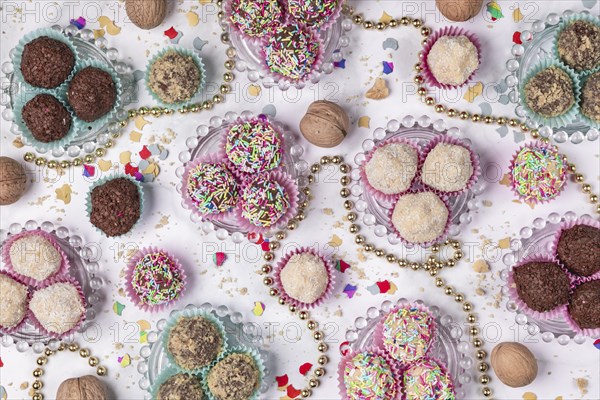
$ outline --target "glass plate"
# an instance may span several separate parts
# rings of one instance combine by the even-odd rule
[[[563,17],[573,14],[572,10],[567,10],[560,16],[554,13],[548,14],[545,21],[541,20],[533,22],[530,29],[521,32],[520,37],[523,44],[514,44],[511,49],[512,56],[506,63],[506,68],[510,74],[504,79],[510,90],[508,97],[515,106],[515,113],[520,117],[526,117],[526,112],[520,103],[519,88],[520,83],[527,75],[530,69],[548,55],[552,55],[554,35]],[[554,129],[544,126],[539,129],[541,135],[545,137],[552,137],[556,142],[561,143],[568,141],[575,144],[581,143],[585,141],[596,141],[600,135],[598,129],[591,127],[579,119],[563,128]],[[527,118],[526,123],[533,128],[538,128],[536,123]]]
[[[87,300],[87,308],[85,321],[77,332],[84,333],[96,323],[92,322],[99,310],[101,299],[99,290],[104,284],[103,280],[97,275],[100,269],[98,262],[100,258],[100,249],[95,243],[86,244],[81,237],[70,233],[68,228],[61,226],[55,227],[53,223],[47,221],[40,223],[30,220],[23,226],[17,223],[11,224],[8,230],[0,229],[0,240],[2,244],[11,236],[22,232],[40,229],[54,236],[57,242],[69,259],[70,265],[69,274],[78,281]],[[14,344],[19,352],[25,352],[32,346],[34,353],[41,353],[46,345],[53,346],[58,346],[59,341],[43,335],[32,323],[27,322],[21,330],[10,335],[0,333],[2,346],[6,347]],[[92,340],[97,331],[93,328],[88,335],[88,340]],[[67,342],[72,341],[72,337],[60,339]]]
[[[429,141],[440,134],[446,134],[466,142],[470,144],[470,140],[464,137],[456,127],[447,129],[444,121],[440,119],[433,121],[429,116],[422,116],[418,118],[407,116],[400,121],[394,120],[389,121],[386,128],[376,128],[372,139],[365,140],[362,145],[362,152],[357,153],[353,160],[359,167],[366,158],[366,153],[373,149],[379,142],[394,138],[400,138],[417,140],[420,148],[425,147]],[[365,190],[360,180],[360,172],[358,168],[354,168],[351,174],[354,185],[350,188],[352,195],[358,198],[355,204],[356,210],[364,213],[363,221],[366,225],[374,226],[375,235],[380,237],[387,236],[388,242],[393,245],[399,244],[400,240],[394,230],[388,215],[394,204],[376,199]],[[470,223],[475,212],[481,206],[477,196],[483,192],[485,188],[484,180],[480,176],[478,182],[468,191],[457,196],[448,197],[452,220],[448,236],[455,236],[459,234],[463,226]]]
[[[437,333],[435,342],[430,351],[431,356],[444,363],[452,376],[456,387],[457,400],[465,397],[464,385],[468,384],[473,379],[469,369],[473,367],[474,361],[468,354],[474,350],[467,341],[461,340],[463,333],[459,323],[454,322],[451,316],[443,313],[437,306],[429,306],[421,300],[416,300],[415,303],[422,304],[428,307],[437,322]],[[347,350],[358,351],[373,345],[373,336],[376,326],[389,311],[397,305],[411,301],[401,297],[395,304],[390,301],[384,301],[379,308],[373,307],[369,308],[365,317],[359,317],[355,319],[353,326],[347,329],[345,338],[347,342],[342,344],[341,350]]]
[[[64,28],[54,24],[53,29],[70,37],[82,60],[97,60],[113,67],[121,79],[122,89],[121,109],[117,111],[115,118],[103,126],[91,130],[82,128],[68,145],[48,152],[54,157],[58,158],[66,155],[70,157],[79,157],[85,154],[93,153],[97,148],[106,145],[113,133],[117,133],[121,129],[116,121],[126,119],[127,115],[124,108],[135,100],[137,95],[137,86],[133,74],[133,69],[128,65],[118,60],[120,55],[117,49],[108,47],[108,42],[103,36],[95,39],[93,31],[89,29],[80,30],[72,24]],[[11,60],[2,64],[2,72],[6,75],[2,78],[0,104],[6,107],[2,114],[3,119],[9,122],[14,121],[14,114],[13,110],[16,97],[21,92],[22,88],[15,75],[13,61],[16,52],[14,48],[9,52]],[[21,133],[16,124],[13,123],[9,131],[20,137]],[[44,150],[36,148],[37,153],[44,154]]]
[[[521,229],[517,238],[511,240],[510,245],[511,253],[505,254],[502,260],[507,267],[500,272],[501,279],[505,282],[502,291],[507,299],[506,308],[515,314],[515,322],[519,325],[524,325],[531,336],[541,333],[541,337],[544,342],[552,342],[556,337],[558,344],[565,345],[572,341],[578,344],[586,342],[586,337],[573,331],[563,318],[544,320],[536,319],[522,312],[508,294],[509,289],[506,283],[513,266],[529,256],[538,253],[548,253],[552,251],[552,246],[555,234],[563,222],[575,220],[579,218],[594,218],[587,215],[578,216],[573,212],[568,212],[563,215],[552,213],[545,218],[536,218],[531,226],[526,226]]]
[[[201,125],[196,128],[197,135],[190,137],[185,141],[187,149],[179,154],[179,160],[184,164],[176,169],[176,175],[181,179],[185,172],[185,166],[190,162],[200,156],[216,152],[221,144],[224,135],[226,135],[230,126],[237,122],[239,117],[245,120],[251,119],[255,115],[249,111],[245,111],[238,115],[233,112],[226,113],[224,118],[214,117],[210,119],[209,125]],[[307,162],[301,159],[304,149],[300,144],[296,144],[296,135],[286,126],[276,120],[270,119],[270,121],[277,130],[282,133],[285,147],[282,162],[286,171],[296,182],[300,189],[308,185],[307,179],[303,174],[308,168]],[[232,240],[236,243],[241,243],[245,238],[248,232],[244,230],[240,230],[233,218],[222,221],[204,221],[195,213],[190,210],[190,217],[193,222],[200,223],[205,233],[216,229],[216,234],[219,239],[224,240],[231,235]],[[180,181],[176,187],[179,194],[181,194],[183,185]],[[304,201],[305,195],[299,189],[299,202]],[[186,204],[182,201],[182,206],[186,209]]]
[[[238,312],[233,312],[223,305],[216,307],[209,303],[204,303],[199,307],[189,304],[184,309],[192,310],[199,309],[206,312],[211,312],[224,324],[229,347],[245,346],[259,353],[265,365],[265,373],[261,385],[260,392],[265,393],[269,387],[269,383],[274,379],[271,372],[269,353],[262,348],[264,338],[256,333],[256,324],[250,323],[243,323],[243,315]],[[169,364],[162,342],[161,335],[167,323],[167,319],[160,319],[157,323],[157,330],[151,331],[147,334],[147,340],[149,344],[140,349],[141,360],[138,364],[137,369],[142,376],[139,381],[139,387],[146,391],[143,399],[151,399],[149,391],[159,375]],[[181,310],[172,310],[170,316],[172,316]]]

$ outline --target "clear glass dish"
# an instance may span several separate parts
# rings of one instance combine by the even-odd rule
[[[186,141],[187,149],[179,154],[179,161],[184,164],[176,169],[176,175],[181,179],[185,172],[186,165],[200,156],[216,152],[221,144],[224,136],[228,134],[228,128],[241,118],[245,121],[255,116],[251,111],[245,111],[240,114],[229,112],[223,118],[215,116],[211,118],[208,125],[201,125],[197,127],[195,136],[189,137]],[[286,126],[278,121],[271,119],[269,120],[278,131],[282,132],[285,146],[282,163],[290,177],[295,180],[300,189],[308,184],[307,179],[304,175],[308,168],[308,163],[300,157],[304,154],[304,148],[296,143],[297,139],[295,134]],[[218,238],[224,240],[230,236],[235,243],[241,243],[245,238],[248,232],[241,229],[233,219],[221,221],[204,221],[195,213],[190,211],[191,222],[200,223],[205,233],[215,230]],[[183,185],[180,181],[176,187],[179,194],[181,194]],[[305,197],[301,190],[299,191],[300,201],[304,201]],[[182,206],[187,209],[186,204],[182,201]]]
[[[420,148],[425,147],[436,135],[445,134],[470,143],[469,139],[465,138],[457,128],[446,128],[445,122],[441,119],[435,121],[426,115],[418,118],[407,116],[400,121],[394,119],[389,121],[386,128],[376,128],[372,138],[366,139],[362,145],[362,151],[356,154],[354,161],[359,167],[365,161],[367,153],[371,150],[380,142],[394,138],[401,138],[417,140]],[[375,235],[379,237],[387,236],[388,242],[393,245],[399,244],[400,240],[394,231],[388,212],[393,208],[394,204],[376,199],[365,190],[360,180],[360,172],[358,168],[354,168],[351,174],[354,183],[350,188],[352,195],[357,198],[355,205],[356,210],[363,213],[363,221],[366,225],[373,226]],[[480,202],[476,197],[485,190],[485,182],[479,176],[478,182],[468,191],[457,196],[448,197],[452,220],[448,236],[455,236],[459,234],[463,226],[470,223],[476,210],[480,207]]]
[[[70,265],[69,274],[78,281],[86,298],[87,306],[85,321],[77,332],[82,335],[91,327],[101,305],[101,297],[100,290],[104,284],[103,280],[98,274],[100,267],[98,263],[100,259],[100,250],[97,244],[87,243],[79,236],[71,234],[67,228],[63,226],[54,227],[54,223],[47,221],[41,223],[31,220],[26,222],[23,226],[17,223],[11,224],[8,230],[0,229],[0,241],[3,245],[10,236],[26,231],[36,230],[40,229],[54,236],[57,242],[69,259]],[[59,341],[42,334],[32,323],[28,322],[18,332],[8,335],[0,333],[1,339],[0,344],[6,347],[14,344],[18,352],[25,352],[31,347],[35,353],[41,353],[46,346],[57,346]],[[73,337],[68,337],[60,340],[68,342],[73,341]],[[96,334],[94,328],[89,333],[90,338]]]
[[[256,325],[252,323],[244,323],[242,313],[234,312],[223,305],[216,307],[209,303],[204,303],[199,307],[189,304],[184,309],[192,310],[199,309],[206,312],[211,312],[224,324],[229,347],[245,346],[259,353],[265,365],[265,374],[259,391],[264,394],[269,388],[269,384],[274,378],[271,371],[272,367],[268,352],[262,348],[264,338],[256,333]],[[139,381],[139,387],[147,392],[143,395],[145,400],[151,399],[150,390],[157,378],[164,369],[170,365],[163,346],[161,335],[167,323],[167,319],[160,319],[157,323],[157,329],[147,333],[148,344],[140,349],[141,360],[137,366],[137,370],[142,376]],[[181,310],[173,310],[170,315],[171,316]]]

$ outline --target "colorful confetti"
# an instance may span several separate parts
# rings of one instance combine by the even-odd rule
[[[124,356],[118,357],[118,361],[120,365],[120,366],[124,368],[129,366],[130,364],[131,366],[131,358],[129,354],[125,354]]]
[[[1,357],[0,358],[0,368],[4,367],[4,364]]]
[[[271,104],[269,104],[263,107],[262,114],[264,114],[272,118],[275,118],[277,114],[277,111],[275,105]]]
[[[334,234],[328,243],[329,246],[334,247],[336,248],[341,246],[343,242],[341,238],[338,235]]]
[[[341,343],[339,347],[340,351],[340,353],[342,356],[346,356],[352,350],[350,346],[348,341],[345,341]]]
[[[122,316],[122,313],[126,306],[117,301],[113,305],[113,310],[118,316]]]
[[[112,167],[112,162],[107,160],[99,159],[98,161],[98,165],[99,169],[103,172],[105,172],[109,171]]]
[[[145,145],[139,153],[140,157],[144,160],[148,159],[152,154]]]
[[[370,128],[370,122],[371,118],[368,116],[363,116],[358,119],[358,127],[366,128]]]
[[[596,339],[598,340],[595,340],[593,344],[596,348],[600,350],[600,339]]]
[[[57,199],[64,202],[64,204],[69,204],[71,201],[72,187],[68,184],[62,184],[64,185],[55,190]]]
[[[490,2],[487,5],[487,11],[490,15],[493,22],[504,17],[502,10],[498,3],[495,0]]]
[[[192,11],[189,11],[186,15],[187,20],[188,24],[190,27],[194,27],[198,25],[200,21],[198,14]]]
[[[532,392],[526,392],[522,395],[522,399],[525,400],[537,400],[538,398],[536,394]]]
[[[178,32],[173,26],[168,29],[169,30],[164,31],[164,35],[168,37],[168,38],[172,40],[176,38],[178,36]]]
[[[484,87],[482,82],[478,82],[472,86],[470,86],[464,96],[464,99],[469,102],[472,103],[476,100],[475,99],[483,93],[483,89]]]
[[[516,7],[513,11],[512,15],[515,23],[519,23],[524,17],[519,7],[517,5]]]
[[[218,267],[222,266],[226,260],[227,259],[227,255],[223,252],[216,252],[213,257],[213,261],[216,265]]]
[[[261,93],[261,87],[257,85],[251,84],[248,87],[248,95],[252,97],[258,97]]]
[[[337,61],[333,63],[335,68],[345,69],[346,65],[346,59],[342,59],[339,61]]]
[[[79,30],[83,29],[86,25],[86,20],[84,17],[80,16],[79,18],[70,20],[70,24],[76,26]]]
[[[263,237],[260,233],[250,232],[247,235],[247,239],[252,243],[261,245],[264,241],[264,239]]]
[[[394,70],[394,66],[393,62],[382,61],[383,67],[383,73],[387,75],[393,72]]]
[[[394,50],[398,50],[399,46],[398,42],[396,39],[392,38],[387,38],[383,43],[382,45],[384,50],[390,49]]]
[[[137,323],[141,332],[148,331],[151,329],[151,323],[146,320],[138,320]]]
[[[304,363],[299,367],[299,371],[301,375],[306,376],[310,370],[311,370],[313,365],[310,363]]]
[[[259,317],[262,316],[266,308],[265,304],[261,302],[255,302],[254,305],[254,307],[252,311],[254,315]]]
[[[289,379],[287,374],[285,374],[281,376],[276,376],[275,378],[279,390],[284,390],[287,386],[289,382]]]
[[[295,389],[293,385],[289,385],[288,387],[287,385],[287,396],[288,396],[293,399],[297,398],[301,393],[301,391],[297,389]]]
[[[350,284],[346,284],[346,285],[343,290],[343,294],[344,292],[348,297],[350,299],[354,296],[357,290],[357,286],[354,286]]]
[[[116,25],[115,24],[111,19],[106,16],[100,16],[98,19],[101,28],[104,28],[108,34],[114,36],[119,34],[121,30],[121,28]]]
[[[336,264],[336,269],[341,272],[344,273],[348,268],[349,270],[350,266],[349,264],[342,260],[338,260]]]
[[[193,42],[193,47],[198,51],[202,51],[203,47],[207,44],[208,44],[208,41],[205,41],[198,37],[196,37]]]
[[[512,41],[516,44],[522,44],[521,36],[521,32],[517,31],[516,30],[513,34]]]
[[[8,397],[7,392],[4,387],[0,385],[0,400],[7,400]]]
[[[397,289],[396,285],[391,282],[387,280],[382,281],[378,282],[370,286],[366,288],[370,293],[374,295],[381,294],[394,294]]]
[[[390,24],[388,23],[394,18],[386,12],[384,11],[382,14],[382,15],[379,20],[379,22],[382,22],[386,24]]]
[[[269,241],[268,239],[264,239],[264,241],[260,244],[261,248],[261,250],[266,252],[271,250],[270,248]]]
[[[92,165],[83,164],[83,176],[88,177],[94,177],[95,175],[95,167]]]
[[[140,337],[139,342],[140,344],[147,343],[147,338],[148,332],[144,331],[143,331],[139,333]]]

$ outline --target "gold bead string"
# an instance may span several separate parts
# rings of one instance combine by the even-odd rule
[[[32,400],[43,400],[44,396],[42,392],[44,385],[41,379],[44,374],[44,367],[48,362],[50,357],[60,352],[67,350],[73,353],[78,351],[81,358],[88,360],[88,363],[91,367],[96,368],[96,374],[99,376],[105,376],[108,372],[106,367],[100,365],[100,360],[96,357],[91,355],[89,349],[81,348],[77,343],[64,344],[66,343],[60,343],[56,351],[46,347],[43,355],[39,356],[36,360],[37,367],[34,370],[32,374],[35,379],[32,384],[32,388],[34,391],[32,395]]]

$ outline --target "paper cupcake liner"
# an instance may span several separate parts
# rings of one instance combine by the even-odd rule
[[[580,85],[580,97],[579,118],[584,121],[584,123],[590,126],[595,128],[600,129],[600,120],[596,120],[591,118],[584,114],[580,104],[583,102],[583,91],[588,79],[595,74],[600,72],[600,66],[587,74],[581,74]]]
[[[472,147],[472,146],[461,140],[445,135],[440,134],[430,141],[422,151],[421,163],[420,163],[418,171],[419,180],[423,185],[441,196],[457,196],[471,189],[477,182],[481,174],[481,170],[479,157]],[[430,186],[424,183],[422,179],[424,170],[423,167],[426,159],[428,155],[437,145],[442,143],[451,145],[460,146],[468,150],[470,154],[471,163],[473,171],[466,185],[462,190],[454,191],[444,191]]]
[[[519,154],[523,149],[527,148],[531,149],[536,148],[540,148],[554,151],[558,153],[558,148],[550,144],[545,144],[538,141],[534,141],[521,146],[514,154],[509,167],[510,189],[519,199],[529,204],[541,204],[549,202],[559,197],[567,185],[568,182],[567,165],[565,161],[563,175],[565,182],[554,197],[550,198],[538,199],[529,198],[519,193],[514,184],[514,177],[513,172],[516,161]],[[564,160],[564,154],[563,156],[563,162]]]
[[[531,255],[513,267],[509,273],[508,279],[507,281],[509,297],[517,304],[518,308],[526,314],[534,318],[543,320],[554,319],[561,316],[564,312],[567,306],[567,304],[560,305],[549,311],[541,312],[531,309],[520,297],[517,291],[514,279],[514,270],[530,262],[548,262],[560,266],[557,260],[552,257],[545,255]],[[567,272],[563,270],[569,279],[570,282],[573,282],[572,276]]]
[[[40,93],[56,94],[61,85],[48,89],[31,85],[25,81],[21,69],[22,57],[24,50],[26,44],[40,37],[46,36],[52,39],[60,41],[66,44],[73,53],[75,58],[75,65],[69,76],[65,82],[70,81],[74,75],[77,64],[80,58],[78,51],[69,37],[62,33],[61,31],[49,28],[41,28],[24,35],[15,48],[15,56],[13,61],[15,76],[22,85],[26,92],[39,94]]]
[[[172,110],[177,110],[182,107],[202,102],[202,91],[204,90],[206,79],[206,70],[201,57],[196,52],[180,46],[170,46],[161,50],[156,54],[150,58],[146,67],[144,82],[146,90],[154,100],[157,103],[163,108],[166,108]],[[168,103],[164,101],[155,93],[151,90],[149,85],[150,81],[150,74],[152,65],[161,57],[170,51],[174,51],[187,57],[191,57],[198,68],[200,72],[200,81],[197,90],[190,100],[185,102],[172,103]]]
[[[91,122],[84,121],[77,117],[74,112],[73,112],[77,126],[79,132],[99,130],[116,117],[117,111],[121,108],[123,95],[123,89],[120,76],[117,73],[112,66],[98,60],[89,59],[77,63],[75,69],[73,76],[58,89],[64,96],[68,104],[68,89],[75,75],[82,70],[88,67],[94,67],[106,72],[110,75],[115,85],[116,95],[115,102],[111,110],[106,114]]]
[[[185,171],[182,177],[182,187],[181,194],[184,202],[191,211],[199,216],[204,220],[215,221],[223,221],[229,219],[234,216],[236,207],[231,208],[229,211],[210,214],[205,214],[200,212],[188,193],[187,188],[187,181],[192,170],[203,163],[216,164],[223,164],[227,167],[226,160],[223,155],[216,153],[212,153],[198,157],[192,161],[185,167]],[[239,179],[238,181],[238,192],[240,188]],[[234,176],[233,171],[230,170]]]
[[[575,320],[571,317],[569,310],[570,305],[566,305],[564,312],[564,318],[572,330],[576,332],[585,336],[593,338],[593,339],[600,338],[600,328],[581,328]],[[577,284],[572,286],[572,292],[578,286],[582,284],[590,281],[596,280],[598,279],[592,279],[586,278],[585,282],[583,280]]]
[[[350,352],[342,357],[338,365],[338,389],[341,400],[354,400],[348,396],[346,386],[344,381],[345,373],[345,369],[348,364],[351,363],[353,358],[359,353],[368,352],[383,358],[387,362],[390,367],[391,372],[396,382],[396,395],[391,400],[401,400],[403,391],[402,388],[402,371],[398,363],[389,356],[390,355],[381,348],[373,347],[368,347],[368,348],[355,352]]]
[[[428,247],[435,243],[440,241],[446,237],[447,237],[451,224],[452,218],[452,213],[448,201],[446,197],[440,195],[433,191],[425,189],[415,189],[407,192],[399,196],[395,196],[393,203],[393,207],[388,210],[388,217],[390,224],[392,230],[402,243],[409,246],[418,245],[424,248]],[[412,242],[404,238],[400,233],[392,222],[392,218],[395,208],[395,206],[400,197],[409,194],[425,193],[430,192],[436,194],[444,204],[448,211],[448,216],[447,220],[446,225],[442,234],[435,239],[430,241],[418,243],[419,242]]]
[[[263,61],[263,65],[264,73],[275,78],[276,81],[285,83],[291,86],[294,86],[308,81],[312,79],[317,71],[319,71],[324,61],[324,43],[320,36],[316,32],[316,31],[301,24],[297,24],[311,34],[311,42],[317,42],[319,45],[317,53],[315,56],[315,60],[308,74],[306,74],[298,79],[293,79],[282,74],[272,71],[267,62],[267,55],[266,51],[269,41],[269,36],[264,37],[261,43],[262,45],[260,53]],[[289,17],[287,22],[290,21]]]
[[[364,162],[359,167],[360,179],[365,189],[370,195],[379,200],[385,202],[392,202],[397,197],[410,191],[417,179],[419,172],[418,172],[421,161],[421,153],[417,141],[409,139],[399,138],[392,138],[380,142],[370,151],[366,155]],[[405,144],[411,146],[416,151],[417,157],[417,162],[415,174],[407,190],[393,194],[386,194],[372,186],[367,178],[366,169],[366,165],[369,163],[376,151],[390,144]]]
[[[325,31],[332,27],[336,23],[338,19],[341,15],[344,2],[344,0],[338,0],[335,8],[331,15],[325,20],[319,24],[311,24],[311,28],[320,31]],[[301,20],[294,17],[289,11],[289,0],[279,0],[284,10],[290,19],[294,20],[300,23],[306,23]]]
[[[134,230],[139,223],[142,218],[144,202],[144,198],[142,186],[139,182],[127,175],[120,173],[116,173],[102,178],[93,184],[90,188],[86,197],[86,209],[88,219],[90,223],[95,229],[98,232],[103,236],[107,238],[112,238],[121,237],[125,235]],[[101,186],[110,181],[117,178],[122,178],[127,179],[135,184],[138,189],[139,194],[140,198],[140,216],[134,225],[130,229],[127,233],[117,236],[109,236],[100,229],[91,223],[92,204],[91,199],[92,192],[96,187]]]
[[[161,338],[162,344],[169,362],[171,366],[179,372],[185,372],[197,375],[205,373],[210,368],[210,364],[201,368],[190,370],[184,368],[179,365],[169,350],[168,344],[171,330],[177,323],[180,318],[189,318],[200,317],[204,318],[210,322],[216,327],[220,334],[222,339],[222,348],[216,360],[220,359],[228,350],[228,340],[224,325],[221,320],[214,316],[211,312],[207,312],[197,308],[193,309],[184,309],[177,312],[169,318],[163,331]]]
[[[30,92],[26,93],[20,93],[16,96],[14,108],[14,121],[23,137],[26,143],[44,152],[47,152],[59,148],[67,147],[77,136],[78,128],[81,122],[75,115],[65,98],[57,93],[49,92]],[[63,138],[47,143],[40,141],[35,138],[23,119],[22,111],[25,105],[36,96],[42,94],[49,94],[54,96],[65,108],[71,116],[71,126],[68,132]]]
[[[548,58],[544,58],[529,71],[519,86],[519,93],[520,103],[529,118],[539,125],[547,126],[551,128],[558,128],[565,127],[576,119],[579,114],[580,92],[581,83],[578,76],[574,71],[558,61]],[[545,117],[532,110],[527,103],[525,95],[525,87],[530,80],[539,73],[550,67],[558,67],[568,74],[572,81],[575,100],[573,106],[563,114],[555,117]]]
[[[554,37],[552,42],[554,59],[558,62],[561,63],[567,67],[573,69],[574,72],[584,76],[588,75],[600,66],[599,64],[594,68],[587,70],[576,70],[568,66],[565,62],[561,60],[558,50],[558,39],[563,30],[575,21],[580,20],[596,25],[600,28],[600,17],[591,14],[585,13],[578,13],[567,16],[563,16],[562,20],[554,34]]]
[[[32,294],[26,283],[21,280],[18,276],[14,274],[9,271],[0,270],[0,275],[4,275],[21,284],[25,286],[27,291],[27,309],[24,314],[20,322],[10,328],[0,325],[0,333],[4,334],[11,335],[20,331],[28,320],[30,315],[29,306],[29,302],[31,299]]]
[[[438,359],[434,357],[424,357],[423,360],[435,362],[439,367],[443,374],[447,376],[449,380],[449,387],[451,388],[452,392],[456,392],[456,385],[453,378],[448,369],[445,363],[442,362]],[[411,364],[407,364],[405,368],[402,369],[402,373],[401,380],[403,395],[403,399],[405,399],[407,395],[406,391],[406,387],[404,385],[404,375],[407,370],[411,367]]]
[[[299,191],[296,182],[286,173],[282,171],[271,171],[264,174],[268,179],[276,182],[281,186],[288,195],[290,205],[284,215],[275,223],[268,227],[256,226],[242,216],[241,198],[240,200],[235,214],[240,230],[263,234],[287,225],[290,220],[294,218],[298,211]],[[245,186],[252,182],[249,180],[242,184],[242,192]]]
[[[127,264],[125,279],[125,290],[128,298],[133,302],[136,307],[148,312],[160,312],[171,306],[180,300],[186,292],[187,282],[187,278],[185,270],[177,258],[171,253],[153,246],[152,247],[142,248],[131,258]],[[181,277],[183,282],[183,285],[181,291],[176,298],[161,304],[148,304],[141,301],[132,284],[135,267],[138,262],[148,254],[159,253],[159,252],[164,254],[173,262]]]
[[[160,372],[153,385],[149,390],[152,399],[158,399],[158,393],[160,388],[167,380],[173,376],[181,373],[191,375],[196,377],[202,387],[202,377],[198,376],[188,373],[179,371],[175,368],[168,366]]]
[[[552,249],[552,253],[562,268],[570,274],[570,276],[574,277],[574,280],[581,283],[592,280],[600,279],[600,270],[597,272],[587,277],[580,276],[570,271],[565,264],[565,263],[560,260],[557,253],[558,245],[563,231],[572,228],[577,225],[585,225],[600,229],[600,221],[590,218],[579,218],[572,221],[566,221],[561,224],[559,228],[555,234],[551,247]]]
[[[252,36],[243,31],[240,27],[229,18],[233,13],[232,4],[234,0],[223,0],[223,8],[225,16],[227,26],[236,34],[240,36],[243,40],[251,45],[259,45],[263,39],[266,34],[262,36]],[[277,25],[274,25],[274,27],[280,25],[286,18],[287,11],[281,1],[278,1],[282,11],[282,18]]]
[[[208,375],[211,369],[215,367],[218,363],[229,355],[234,354],[246,354],[253,358],[254,361],[259,373],[259,377],[258,384],[252,396],[246,399],[249,400],[258,400],[260,395],[260,388],[265,376],[265,363],[261,355],[255,350],[249,347],[241,345],[231,348],[209,366],[203,375],[202,383],[205,395],[208,400],[220,400],[214,396],[208,386]]]
[[[286,254],[278,263],[274,275],[275,286],[279,291],[281,297],[285,299],[288,304],[293,305],[302,310],[310,310],[323,304],[323,302],[331,296],[335,287],[336,279],[334,272],[335,266],[331,259],[327,257],[321,252],[310,248],[303,247],[294,250]],[[292,256],[299,255],[297,254],[309,253],[319,258],[323,261],[328,277],[328,282],[324,293],[316,300],[312,303],[305,303],[292,298],[284,289],[281,279],[281,272]]]
[[[405,302],[395,307],[378,322],[373,333],[373,343],[380,348],[385,350],[389,356],[401,365],[410,364],[419,359],[427,357],[427,355],[431,353],[431,350],[434,346],[437,339],[437,325],[433,316],[429,308],[422,304]],[[428,348],[423,356],[407,362],[397,359],[393,355],[386,347],[384,343],[384,322],[387,317],[403,308],[416,309],[421,312],[426,313],[432,319],[429,328],[431,335],[431,340]]]
[[[278,129],[269,121],[269,117],[263,114],[258,114],[260,115],[249,117],[251,118],[238,117],[234,123],[230,124],[227,130],[227,134],[223,135],[220,140],[220,144],[219,149],[223,156],[227,166],[240,181],[252,178],[258,173],[264,173],[279,170],[283,170],[282,168],[284,155],[285,143],[283,133]],[[280,143],[279,153],[280,155],[280,161],[278,166],[270,170],[265,170],[250,172],[243,171],[235,164],[231,161],[227,155],[226,149],[226,145],[230,129],[235,125],[256,121],[264,119],[278,135]]]
[[[476,35],[462,28],[454,26],[446,26],[431,34],[423,48],[423,55],[421,59],[421,75],[425,80],[426,83],[431,86],[443,89],[449,89],[461,87],[470,83],[473,79],[481,65],[482,55],[481,44]],[[472,73],[462,85],[451,85],[440,83],[435,77],[429,66],[427,61],[430,51],[437,40],[444,36],[456,37],[459,36],[466,36],[473,44],[477,50],[479,61],[479,65]]]
[[[15,235],[11,235],[4,243],[2,249],[2,259],[8,271],[13,275],[18,277],[20,281],[29,286],[37,288],[45,285],[48,280],[54,277],[67,276],[70,268],[70,263],[67,256],[52,234],[46,232],[38,228],[37,230],[25,231]],[[41,281],[21,274],[15,270],[10,257],[10,250],[15,241],[28,236],[40,236],[50,242],[53,247],[57,250],[61,258],[59,269],[47,278]]]
[[[47,281],[44,286],[39,288],[38,290],[44,289],[59,283],[68,283],[74,286],[78,291],[84,311],[75,326],[63,333],[52,332],[47,330],[36,317],[33,311],[29,310],[29,319],[40,333],[49,337],[56,339],[60,339],[68,337],[78,331],[78,330],[82,325],[86,318],[86,314],[87,304],[86,299],[80,284],[76,279],[70,276],[64,276],[62,277],[52,278]]]

